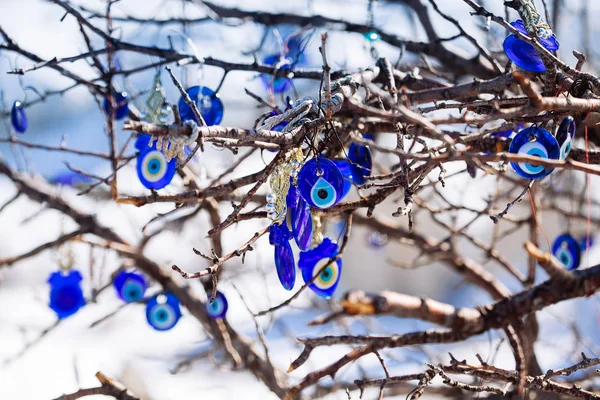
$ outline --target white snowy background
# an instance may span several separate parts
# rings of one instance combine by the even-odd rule
[[[82,387],[97,386],[94,374],[99,370],[120,381],[144,399],[276,399],[251,373],[233,370],[221,351],[202,358],[176,374],[170,373],[180,361],[205,353],[213,346],[198,322],[186,314],[172,331],[156,332],[146,324],[143,305],[130,305],[91,329],[89,325],[122,306],[111,287],[75,315],[63,321],[32,346],[26,347],[57,321],[48,306],[47,276],[57,269],[55,253],[49,251],[12,266],[0,269],[0,399],[51,399]],[[389,289],[445,301],[460,306],[473,306],[492,301],[487,295],[465,283],[445,266],[437,263],[411,271],[391,266],[389,260],[407,261],[415,251],[391,242],[379,250],[368,246],[368,230],[355,228],[344,256],[344,270],[337,296],[354,287],[369,291]],[[345,329],[328,325],[312,328],[305,323],[329,310],[327,303],[307,291],[289,307],[259,321],[266,331],[273,362],[284,371],[302,348],[293,338],[346,333],[403,333],[429,326],[423,322],[382,317],[358,322],[349,321]],[[57,146],[64,134],[71,148],[107,151],[103,114],[85,88],[78,88],[27,109],[30,126],[23,140]],[[74,55],[86,50],[74,19],[69,16],[60,21],[65,11],[49,2],[36,0],[1,0],[0,25],[20,45],[46,59]],[[568,302],[539,313],[541,328],[537,349],[543,369],[565,366],[579,350],[598,357],[599,303],[593,298]],[[230,301],[228,319],[238,331],[255,339],[254,323],[231,283],[239,288],[253,311],[264,310],[290,296],[278,283],[272,260],[272,249],[265,236],[242,265],[237,258],[227,263],[219,286]],[[53,211],[43,211],[40,205],[22,197],[0,214],[0,258],[19,254],[74,228],[73,224]],[[202,55],[238,62],[251,62],[253,57],[242,54],[258,45],[264,28],[250,23],[228,26],[213,22],[188,27],[187,33]],[[209,228],[206,213],[201,213],[180,231],[165,231],[151,241],[145,254],[167,268],[174,263],[191,272],[203,268],[204,261],[192,253],[192,247],[209,252],[211,243],[204,237]],[[141,228],[157,213],[170,209],[166,204],[138,208],[103,202],[101,189],[94,198],[77,197],[75,189],[63,188],[60,192],[79,209],[97,215],[100,221],[133,243],[142,237]],[[0,143],[1,156],[13,166],[36,176],[40,180],[67,171],[64,161],[98,174],[109,174],[109,165],[90,158],[28,149],[16,149]],[[4,111],[16,100],[36,99],[35,93],[21,89],[30,85],[41,91],[62,89],[72,83],[48,68],[19,77],[5,74],[11,69],[31,65],[31,61],[0,50],[0,84]],[[322,15],[360,23],[367,23],[367,2],[362,0],[264,1],[216,1],[250,10],[258,9]],[[459,358],[473,358],[477,351],[485,358],[492,354],[498,339],[482,335],[458,347],[439,346],[426,349],[400,349],[383,353],[394,360],[388,364],[394,374],[420,372],[425,362],[446,360],[448,348]],[[250,127],[262,110],[243,92],[244,88],[266,95],[255,73],[230,72],[220,92],[226,109],[222,125]],[[363,35],[330,31],[328,51],[333,68],[353,71],[374,64]],[[76,264],[84,276],[84,291],[105,285],[120,262],[114,254],[75,244]],[[375,23],[384,30],[412,40],[427,40],[415,17],[401,4],[378,2],[375,7]],[[582,45],[580,14],[600,15],[599,2],[571,1],[558,29],[563,59],[574,65],[571,50]],[[169,34],[182,51],[192,52],[182,41],[178,24],[165,27],[117,23],[117,35],[130,42],[167,47]],[[483,208],[485,198],[497,188],[496,178],[450,178],[444,194],[453,201],[469,200],[470,207]],[[182,1],[124,0],[114,6],[115,14],[162,18],[182,15]],[[195,167],[207,183],[223,171],[236,159],[230,152],[209,148],[197,157]],[[199,84],[216,87],[223,73],[219,68],[193,66],[175,70],[188,86]],[[293,381],[343,355],[349,348],[341,346],[315,350],[306,364],[289,376]],[[224,252],[231,252],[265,224],[261,222],[242,222],[223,233]],[[460,0],[437,1],[444,11],[456,17],[464,28],[480,37],[477,27],[481,23]],[[521,244],[528,234],[523,230],[498,246],[508,260],[524,271],[527,263]],[[336,379],[347,381],[358,378],[363,369],[372,377],[384,376],[375,357],[369,357],[341,370]],[[121,194],[145,194],[132,167],[118,174]],[[116,83],[133,94],[151,87],[153,70]],[[259,170],[273,155],[250,158],[232,177]],[[550,240],[564,229],[564,219],[549,217],[541,221]],[[483,240],[491,238],[493,223],[483,218],[468,231]],[[147,55],[118,54],[125,69],[152,61]],[[441,239],[445,234],[428,221],[416,219],[418,231]],[[12,197],[16,189],[6,178],[0,178],[0,205]],[[510,349],[503,344],[495,363],[511,369],[514,365]],[[317,34],[307,50],[311,67],[320,67]],[[484,264],[513,290],[520,288],[515,280],[491,264]],[[435,28],[451,37],[455,28],[432,12]],[[315,94],[318,87],[315,82],[297,81],[299,95]],[[93,71],[83,60],[67,66],[83,76],[91,78]],[[395,61],[399,50],[384,43],[375,44],[377,51]],[[493,51],[499,51],[504,33],[492,25],[496,37],[488,42]],[[204,16],[202,7],[187,4],[184,11],[187,18]],[[164,73],[163,80],[171,103],[180,97]],[[389,200],[376,210],[388,217],[397,206]],[[162,193],[178,193],[183,186],[177,177]],[[503,16],[502,1],[486,1],[488,8]],[[78,3],[103,11],[105,2],[90,0]],[[464,244],[464,255],[482,261],[483,256]],[[470,55],[474,50],[461,40],[451,43]],[[10,124],[5,118],[0,126],[0,136],[7,137]],[[583,335],[574,339],[571,326],[575,322]],[[273,33],[265,46],[273,52],[276,47]],[[589,256],[592,264],[600,258],[596,247]],[[94,277],[90,278],[90,255],[95,258]],[[457,214],[458,223],[469,221],[469,214]],[[592,39],[599,34],[592,23],[589,34]],[[413,56],[405,55],[404,64],[417,62]],[[222,219],[231,211],[227,206],[221,207]],[[592,59],[597,57],[598,47],[592,47]],[[347,398],[341,391],[331,398]],[[135,103],[143,109],[144,96]],[[121,131],[119,126],[121,142],[129,135]],[[574,225],[579,234],[586,227]],[[450,166],[449,173],[463,166]],[[526,206],[513,212],[527,212]]]

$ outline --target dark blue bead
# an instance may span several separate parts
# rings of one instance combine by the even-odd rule
[[[150,141],[151,137],[151,135],[145,134],[138,134],[138,135],[135,142],[135,148],[140,151],[148,150],[149,146],[148,145]]]
[[[509,150],[510,153],[523,155],[536,156],[546,159],[551,159],[558,160],[560,156],[560,148],[555,138],[551,133],[544,129],[535,127],[531,127],[522,130],[515,136],[510,145]],[[544,177],[551,173],[554,169],[554,167],[536,166],[523,162],[518,163],[511,161],[510,164],[518,175],[527,179],[539,179]]]
[[[176,157],[167,162],[164,154],[160,151],[156,150],[156,143],[154,143],[151,148],[146,145],[145,150],[140,151],[137,157],[136,169],[139,180],[146,188],[157,190],[165,187],[171,182],[176,172],[177,162]]]
[[[60,320],[76,313],[81,307],[85,305],[85,301],[80,284],[82,277],[79,271],[75,270],[71,270],[65,273],[61,272],[55,272],[50,275],[48,281],[50,285],[50,307],[57,315]]]
[[[13,128],[16,132],[23,133],[27,130],[28,126],[28,121],[24,109],[19,101],[15,101],[11,109],[11,124]]]
[[[186,90],[187,93],[191,99],[196,104],[199,111],[208,126],[217,125],[222,121],[224,112],[224,106],[219,96],[212,90],[205,86],[193,86]],[[185,101],[182,96],[179,100],[178,105],[179,111],[182,121],[193,120],[198,124],[199,122],[194,114],[192,109]]]
[[[329,238],[325,238],[321,244],[314,249],[305,252],[301,252],[298,265],[301,270],[304,282],[308,283],[315,275],[320,274],[308,287],[320,296],[326,298],[330,298],[335,291],[340,281],[342,270],[342,260],[340,259],[335,262],[331,263],[322,271],[321,270],[326,264],[328,260],[338,256],[338,245]]]
[[[367,182],[367,178],[371,175],[372,165],[372,158],[370,149],[368,146],[360,145],[356,143],[352,143],[349,147],[348,152],[348,160],[350,161],[354,182],[358,185],[362,185]]]
[[[114,278],[113,285],[116,290],[118,296],[127,303],[140,301],[143,298],[147,285],[146,281],[142,275],[137,273],[122,271]]]
[[[293,253],[289,241],[293,237],[286,224],[272,224],[270,228],[269,241],[275,247],[274,258],[279,279],[283,287],[288,291],[293,289],[296,277],[295,262]]]
[[[325,158],[314,158],[306,162],[302,167],[297,178],[298,187],[301,195],[310,206],[315,208],[326,209],[331,207],[338,203],[341,199],[344,191],[344,180],[342,174],[333,162]]]
[[[553,255],[569,270],[573,270],[579,267],[581,259],[581,251],[579,243],[569,234],[563,234],[558,236],[554,242],[552,248]]]
[[[505,39],[503,47],[508,58],[519,67],[530,72],[545,72],[546,68],[542,59],[533,46],[511,34]],[[541,44],[549,51],[555,51],[559,48],[559,44],[554,34],[549,39],[540,39]],[[526,36],[527,32],[521,20],[514,21],[510,24]]]
[[[286,91],[291,88],[291,79],[284,77],[280,77],[273,79],[273,76],[269,74],[261,74],[260,77],[263,83],[267,89],[273,88],[272,89],[274,93],[281,93]],[[280,54],[273,54],[268,56],[263,60],[263,64],[274,67],[279,65],[279,69],[287,71],[291,70],[292,63],[292,59],[288,57],[282,60]]]
[[[587,249],[592,247],[594,245],[594,241],[593,236],[591,233],[590,236],[588,236],[586,235],[581,238],[579,242],[580,248],[583,251],[587,250]]]
[[[209,298],[206,304],[206,309],[209,316],[214,319],[224,318],[227,312],[228,308],[228,302],[225,296],[222,292],[218,291],[217,290],[215,299],[211,303]]]
[[[174,327],[182,316],[178,299],[171,293],[157,294],[149,300],[146,305],[146,317],[148,324],[156,330],[161,331],[169,330]]]
[[[59,185],[76,187],[94,182],[93,179],[88,176],[82,174],[74,171],[70,171],[66,172],[60,173],[48,179],[50,183]]]
[[[576,124],[572,116],[568,116],[564,118],[559,127],[556,134],[556,138],[561,151],[560,158],[565,160],[572,148],[573,141],[576,131]]]
[[[128,96],[127,92],[123,92],[114,94],[114,101],[117,107],[114,117],[116,120],[120,120],[124,118],[128,115],[129,111],[128,102]],[[111,103],[108,98],[105,98],[103,104],[104,112],[110,116],[112,112],[112,108]]]
[[[344,181],[344,186],[342,194],[340,201],[348,194],[352,186],[353,181],[354,183],[353,171],[350,164],[348,160],[332,160],[338,168],[343,177]]]
[[[308,250],[312,244],[312,237],[313,229],[311,212],[308,204],[300,195],[298,190],[295,186],[291,185],[286,200],[290,222],[290,228],[296,243],[301,251]]]

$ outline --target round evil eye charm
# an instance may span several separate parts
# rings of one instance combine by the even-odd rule
[[[228,308],[228,302],[225,296],[222,292],[218,291],[217,290],[215,299],[211,303],[209,298],[206,304],[206,309],[209,316],[214,319],[224,318],[227,312]]]
[[[355,184],[362,185],[366,183],[367,179],[371,174],[372,166],[372,157],[370,147],[353,143],[349,146],[348,153],[348,158],[352,170],[352,174]]]
[[[343,195],[344,189],[344,180],[342,174],[333,162],[325,158],[320,157],[311,159],[303,165],[298,175],[297,181],[300,194],[311,207],[322,209],[326,209],[332,207],[340,201]]]
[[[12,106],[10,115],[11,119],[11,124],[14,130],[19,133],[23,133],[27,130],[28,126],[28,121],[23,107],[21,102],[15,101]]]
[[[76,313],[85,303],[82,290],[80,284],[82,277],[79,271],[71,270],[67,273],[59,272],[55,272],[50,275],[48,281],[50,285],[50,300],[49,307],[56,313],[58,318],[61,319],[68,317]]]
[[[292,290],[294,286],[296,278],[295,260],[289,240],[292,238],[292,234],[289,230],[288,225],[284,223],[282,224],[272,224],[270,228],[269,239],[271,245],[273,245],[275,250],[274,257],[278,277],[284,289],[288,290]]]
[[[309,285],[310,289],[320,296],[326,298],[331,298],[338,285],[341,276],[342,268],[342,259],[327,264],[330,260],[338,255],[338,245],[329,238],[325,238],[321,244],[314,249],[305,252],[301,252],[298,265],[302,272],[304,282],[307,283],[317,276],[315,280]]]
[[[515,136],[510,145],[509,150],[510,153],[522,155],[535,156],[545,159],[551,159],[558,160],[560,156],[560,149],[556,138],[545,129],[535,127],[531,127],[522,130]],[[515,162],[511,161],[510,164],[518,175],[527,179],[540,179],[550,174],[554,169],[553,167],[538,165],[532,165],[525,162]]]
[[[113,98],[116,105],[116,110],[114,116],[115,120],[120,120],[127,116],[129,112],[128,101],[128,92],[121,92],[113,94]],[[108,116],[112,115],[112,107],[111,102],[108,98],[104,98],[103,107],[104,111]]]
[[[532,45],[518,38],[511,33],[505,40],[503,45],[506,55],[514,64],[523,69],[532,72],[545,72],[546,68],[540,56]],[[555,35],[552,33],[543,35],[547,37],[540,37],[540,43],[549,51],[556,51],[560,47]],[[528,35],[526,28],[521,19],[510,23],[511,25],[524,35]]]
[[[164,331],[169,330],[175,326],[182,315],[179,304],[179,300],[171,293],[163,293],[153,297],[146,303],[146,316],[148,324],[158,331]]]
[[[146,281],[142,275],[137,273],[122,271],[116,277],[113,282],[113,285],[116,290],[118,296],[127,303],[136,302],[142,300],[147,287]]]
[[[573,270],[579,267],[581,259],[581,253],[580,244],[570,234],[562,234],[555,239],[552,248],[553,255],[569,270]]]
[[[557,141],[560,148],[560,158],[565,160],[571,150],[576,130],[576,125],[574,119],[570,116],[566,116],[561,123],[557,131],[556,136]]]
[[[285,77],[281,77],[275,78],[271,75],[267,74],[261,74],[260,77],[265,87],[268,89],[272,88],[274,93],[282,93],[290,89],[292,84],[290,79]],[[291,69],[292,61],[290,57],[282,59],[279,54],[273,54],[268,56],[263,60],[263,64],[274,67],[277,67],[281,70],[288,71]]]
[[[161,151],[157,151],[155,143],[152,147],[147,147],[138,154],[136,167],[139,180],[146,188],[157,190],[165,187],[171,182],[176,172],[177,162],[176,157],[167,162],[165,155]]]
[[[186,90],[187,93],[193,102],[195,102],[200,113],[208,126],[219,124],[222,120],[224,112],[224,106],[219,96],[212,90],[204,86],[193,86]],[[183,97],[181,97],[178,103],[179,111],[182,121],[193,120],[197,123],[199,122],[194,114],[192,109],[185,101]]]
[[[300,195],[296,186],[290,185],[286,200],[288,210],[287,221],[288,229],[291,231],[295,241],[301,251],[305,251],[311,248],[312,242],[313,227],[311,211],[308,204]]]
[[[342,194],[340,201],[348,194],[351,188],[354,181],[353,171],[351,167],[350,162],[346,160],[332,160],[338,168],[343,177],[344,183]]]

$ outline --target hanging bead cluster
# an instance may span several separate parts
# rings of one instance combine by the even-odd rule
[[[267,202],[266,209],[268,213],[268,218],[275,222],[281,223],[285,218],[287,210],[286,197],[290,187],[290,177],[293,178],[294,184],[299,171],[301,167],[301,162],[303,158],[303,154],[301,148],[296,148],[289,151],[285,156],[283,162],[276,166],[269,178],[270,191],[266,198]]]

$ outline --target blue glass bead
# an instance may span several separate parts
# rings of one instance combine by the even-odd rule
[[[514,64],[523,69],[532,72],[545,72],[546,68],[542,59],[533,46],[511,34],[505,40],[503,45],[506,55]],[[554,33],[547,39],[540,38],[540,42],[548,51],[555,51],[559,49],[559,44]],[[526,28],[521,20],[511,22],[511,25],[523,34],[528,35]]]
[[[348,194],[352,186],[353,181],[354,183],[353,171],[350,164],[347,160],[332,160],[338,168],[343,177],[344,181],[344,185],[340,202]]]
[[[587,249],[592,247],[594,244],[594,242],[593,235],[589,234],[591,235],[589,236],[586,235],[581,238],[579,242],[580,248],[583,251],[587,250]]]
[[[364,135],[363,133],[363,137],[366,141],[367,140],[375,141],[375,135],[371,133],[365,133]]]
[[[146,317],[148,324],[156,330],[161,331],[169,330],[174,327],[182,316],[178,299],[172,293],[165,293],[156,295],[149,300],[146,305]]]
[[[128,101],[128,92],[122,92],[114,94],[114,100],[116,104],[117,108],[114,117],[116,120],[120,120],[127,116],[129,112]],[[112,108],[111,103],[108,98],[105,98],[103,104],[104,112],[110,116],[112,112]]]
[[[11,109],[11,124],[13,128],[16,132],[23,133],[27,130],[28,126],[28,121],[25,112],[24,108],[22,106],[21,102],[15,101]]]
[[[288,209],[289,223],[288,228],[292,233],[296,243],[301,251],[304,251],[310,249],[312,242],[312,237],[313,229],[311,212],[308,204],[300,195],[296,186],[290,185],[286,201]]]
[[[175,174],[177,165],[177,161],[175,158],[167,162],[164,154],[160,151],[156,150],[156,142],[151,147],[147,147],[138,154],[136,167],[139,180],[146,188],[157,190],[165,187],[171,182]]]
[[[372,247],[376,248],[380,248],[386,245],[388,241],[388,236],[377,231],[373,231],[369,236],[369,242]]]
[[[562,234],[555,239],[552,248],[553,255],[569,270],[573,270],[579,267],[581,259],[581,251],[579,243],[569,234]]]
[[[514,135],[512,134],[516,131],[523,129],[524,125],[520,124],[513,129],[509,129],[495,132],[491,134],[491,137],[509,138]]]
[[[352,173],[354,181],[357,185],[364,185],[367,181],[367,177],[371,176],[372,164],[372,158],[370,148],[367,146],[360,145],[356,143],[352,143],[349,147],[348,152],[348,159],[351,164]]]
[[[134,272],[130,272],[122,271],[114,278],[113,285],[116,290],[118,296],[127,303],[136,302],[142,300],[147,287],[146,281],[142,275]]]
[[[224,106],[219,96],[212,90],[204,86],[193,86],[186,90],[191,100],[195,102],[200,113],[208,126],[217,125],[222,121],[224,112]],[[178,105],[179,111],[182,121],[193,120],[197,123],[199,122],[195,116],[192,109],[185,101],[182,96],[179,100]]]
[[[151,137],[151,135],[145,134],[138,134],[138,135],[135,142],[135,148],[140,151],[143,151],[148,149],[149,148],[149,144]]]
[[[325,238],[321,244],[314,249],[305,252],[301,252],[298,265],[301,270],[304,282],[307,283],[323,268],[330,259],[338,255],[338,245],[329,238]],[[331,298],[339,283],[342,271],[342,260],[340,259],[335,262],[330,264],[320,273],[318,278],[309,285],[310,289],[320,296],[326,298]]]
[[[475,179],[477,176],[477,166],[474,164],[468,161],[466,161],[466,169],[471,178]]]
[[[74,171],[69,171],[67,172],[60,173],[48,179],[48,182],[59,185],[66,186],[76,187],[88,184],[93,182],[93,179],[88,176],[82,174]]]
[[[286,224],[273,224],[270,228],[269,241],[275,248],[274,256],[276,268],[280,282],[285,290],[292,290],[294,286],[296,278],[295,261],[291,246],[288,241],[292,238],[292,234]]]
[[[381,39],[381,35],[376,31],[372,30],[368,32],[366,32],[363,36],[370,42],[375,42],[380,40]]]
[[[274,93],[282,93],[286,91],[292,87],[291,79],[284,77],[280,77],[273,79],[273,76],[269,74],[261,74],[260,77],[263,83],[267,89],[272,89]],[[288,57],[281,62],[281,56],[278,54],[273,54],[268,56],[263,60],[263,64],[274,67],[279,64],[279,70],[285,70],[290,71],[292,64],[292,59]]]
[[[320,157],[311,159],[302,166],[297,178],[298,186],[301,195],[310,206],[315,208],[326,209],[331,207],[338,203],[342,197],[344,189],[344,180],[342,174],[333,162],[325,158]]]
[[[209,316],[214,319],[224,318],[227,312],[228,308],[228,302],[225,296],[222,292],[218,291],[217,290],[215,299],[211,303],[209,298],[206,304],[206,309]]]
[[[61,319],[68,317],[76,313],[81,307],[85,305],[85,301],[80,284],[82,277],[79,271],[75,270],[71,270],[66,273],[60,272],[55,272],[50,275],[48,281],[50,285],[50,308],[56,313],[58,318]]]
[[[544,129],[535,127],[531,127],[522,130],[515,136],[510,145],[509,150],[510,153],[523,155],[536,156],[546,159],[551,159],[558,160],[560,156],[560,148],[555,138],[551,133]],[[519,176],[528,179],[540,179],[550,174],[555,168],[547,166],[536,166],[523,162],[516,162],[510,161],[512,167]]]
[[[561,151],[560,158],[565,160],[572,148],[572,143],[575,135],[576,129],[576,125],[574,119],[570,116],[566,116],[561,123],[557,131],[556,138]]]

